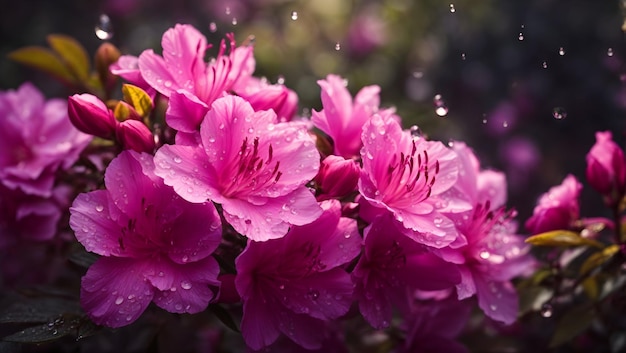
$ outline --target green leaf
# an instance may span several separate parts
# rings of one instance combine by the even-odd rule
[[[64,35],[56,34],[48,35],[47,40],[50,46],[63,61],[71,73],[73,73],[78,80],[83,83],[86,83],[89,78],[90,72],[90,63],[88,55],[85,49],[78,41],[71,37]]]
[[[125,101],[131,105],[137,112],[141,117],[147,117],[153,109],[153,103],[151,98],[145,91],[138,87],[130,84],[124,84],[122,87],[123,96]]]
[[[519,302],[519,312],[520,316],[533,311],[539,311],[544,303],[548,302],[553,295],[553,291],[547,288],[538,286],[531,286],[533,287],[518,288]]]
[[[53,52],[47,48],[31,46],[29,47],[24,47],[9,53],[8,57],[13,60],[21,64],[29,66],[49,74],[66,83],[71,84],[75,84],[76,80],[73,74],[69,70],[61,59]]]
[[[575,232],[564,230],[557,230],[534,235],[526,239],[525,242],[537,246],[567,247],[580,246],[591,246],[600,248],[604,247],[603,244],[592,239],[586,238]]]
[[[561,317],[557,325],[549,345],[552,348],[559,346],[569,341],[577,336],[590,326],[595,317],[595,311],[591,302],[587,302],[579,306],[573,308]]]
[[[216,304],[210,304],[208,307],[211,312],[227,327],[236,332],[241,332],[238,326],[229,312],[221,306]]]
[[[602,250],[592,254],[585,261],[581,266],[580,271],[580,275],[585,275],[594,269],[600,266],[606,262],[614,256],[619,250],[619,246],[614,244],[607,247]]]
[[[83,315],[78,303],[73,301],[56,298],[44,298],[46,299],[29,300],[17,302],[6,308],[0,316],[0,323],[42,323],[52,321],[65,314]]]

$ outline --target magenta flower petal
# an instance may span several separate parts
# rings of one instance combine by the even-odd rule
[[[246,314],[241,322],[241,328],[247,346],[254,350],[259,350],[271,344],[277,340],[280,335],[278,315],[274,311],[273,306],[267,300],[260,297],[251,296],[249,300],[245,301],[243,310]],[[262,321],[254,318],[264,318]]]
[[[81,293],[81,304],[93,321],[98,324],[114,328],[124,326],[136,320],[145,310],[152,300],[154,291],[148,282],[144,281],[142,274],[145,270],[146,264],[129,259],[103,257],[91,266],[82,280]]]
[[[479,306],[488,317],[508,325],[514,323],[517,318],[519,304],[518,303],[518,297],[514,287],[510,282],[498,281],[487,281],[483,278],[479,277],[475,277],[474,281],[476,282],[477,294]]]
[[[162,38],[163,58],[170,72],[177,74],[174,77],[176,81],[172,84],[189,90],[193,90],[193,83],[197,75],[203,75],[206,65],[203,60],[207,46],[206,38],[196,29],[193,26],[177,24],[174,28],[170,28],[164,33]],[[167,81],[163,85],[168,86]]]
[[[185,90],[179,90],[170,94],[170,98],[168,108],[166,112],[166,121],[169,126],[176,130],[184,132],[193,132],[198,129],[202,120],[210,108],[203,102],[199,100],[196,96]]]
[[[526,221],[525,226],[532,234],[536,234],[553,230],[566,229],[570,228],[573,222],[578,220],[580,212],[579,197],[582,189],[582,185],[573,175],[569,175],[564,178],[561,184],[551,188],[539,198],[538,202],[533,211],[533,215]]]
[[[156,282],[159,277],[158,275],[148,277],[152,284],[159,290],[155,291],[154,301],[156,305],[170,312],[177,313],[197,313],[206,309],[208,303],[214,297],[215,293],[209,286],[218,287],[219,283],[216,279],[219,273],[219,266],[216,260],[211,257],[206,257],[198,261],[183,265],[164,263],[153,266],[157,270],[167,274],[167,286],[164,281]],[[165,267],[161,269],[157,268],[160,265]]]
[[[170,73],[169,68],[165,60],[160,56],[154,53],[155,52],[151,49],[146,50],[139,56],[138,63],[142,77],[149,85],[160,93],[167,97],[169,97],[173,91],[179,88],[172,84],[177,81],[172,73]]]

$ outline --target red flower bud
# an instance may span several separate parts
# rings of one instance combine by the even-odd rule
[[[76,94],[68,98],[68,111],[69,117],[73,125],[79,130],[85,133],[107,139],[112,137],[116,129],[117,122],[112,113],[102,101],[94,95],[88,94]]]
[[[125,150],[126,149],[131,149],[137,152],[143,152],[152,153],[156,147],[153,134],[141,121],[129,119],[120,123],[116,133],[117,138]]]
[[[320,186],[322,193],[318,200],[323,200],[331,198],[340,198],[354,191],[356,188],[360,172],[360,168],[354,160],[344,158],[340,156],[330,155],[322,161],[319,172],[315,179],[316,183]]]

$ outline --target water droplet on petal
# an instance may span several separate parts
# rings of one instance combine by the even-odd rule
[[[117,305],[119,305],[123,303],[124,299],[124,298],[120,296],[116,298],[115,303]]]
[[[479,255],[480,257],[480,258],[484,259],[488,259],[490,257],[490,253],[487,251],[481,251]]]
[[[567,117],[567,113],[564,108],[560,107],[555,107],[553,110],[552,116],[556,119],[559,120],[561,120]]]
[[[312,300],[316,300],[318,299],[320,295],[319,291],[318,291],[314,289],[310,289],[308,294]]]
[[[292,11],[291,14],[291,19],[294,21],[298,19],[298,13],[296,11]]]
[[[183,263],[185,263],[189,261],[189,257],[186,255],[184,256],[183,256],[181,260],[182,260]]]
[[[174,162],[177,163],[181,163],[182,161],[182,160],[179,156],[175,156],[173,159]]]
[[[497,309],[497,305],[493,304],[490,304],[489,307],[491,311],[496,311]]]
[[[110,40],[113,36],[113,31],[111,22],[109,16],[105,14],[100,14],[98,23],[95,27],[95,33],[97,37],[101,40]]]
[[[96,209],[97,212],[102,212],[104,208],[104,206],[99,204],[100,205],[97,205],[95,209]]]

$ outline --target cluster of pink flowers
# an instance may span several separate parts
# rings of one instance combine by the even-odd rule
[[[89,251],[100,256],[82,279],[81,303],[92,321],[112,328],[133,324],[151,303],[173,313],[200,313],[212,302],[243,303],[242,338],[252,351],[280,343],[283,336],[305,349],[319,349],[334,337],[331,333],[339,319],[360,315],[376,330],[396,326],[406,333],[405,350],[464,351],[463,347],[454,341],[467,319],[475,297],[485,316],[505,324],[514,323],[519,303],[511,280],[533,270],[534,262],[522,237],[516,234],[515,212],[506,209],[506,182],[503,173],[482,169],[473,151],[461,141],[447,145],[402,128],[400,118],[392,108],[380,109],[379,86],[363,87],[353,99],[346,86],[348,82],[333,74],[319,81],[323,110],[313,111],[311,119],[296,116],[298,96],[282,84],[271,84],[254,76],[253,45],[236,46],[233,35],[221,42],[215,59],[205,63],[205,52],[210,46],[204,36],[190,25],[177,25],[164,33],[162,56],[146,49],[139,57],[123,56],[111,67],[111,72],[142,88],[150,97],[167,103],[164,122],[176,135],[171,141],[160,140],[144,118],[131,114],[122,122],[96,95],[82,94],[69,97],[69,119],[81,132],[116,141],[122,149],[104,170],[104,188],[79,194],[70,208],[70,224],[76,238]],[[18,221],[28,216],[59,220],[43,206],[27,207],[30,197],[50,197],[54,170],[72,165],[88,137],[68,126],[50,126],[50,134],[34,133],[33,136],[10,132],[0,142],[9,145],[2,154],[1,187],[28,194],[23,204],[1,201],[0,207]],[[613,176],[600,167],[609,163],[598,159],[589,173],[611,181],[610,193],[624,193],[623,170]],[[37,107],[19,110],[28,114],[3,117],[1,135],[10,130],[34,132],[20,127]],[[235,252],[234,273],[218,265],[219,254]],[[10,94],[0,96],[1,112],[14,103]],[[37,237],[48,237],[47,222]],[[53,119],[35,124],[45,130]],[[562,218],[578,211],[569,206]],[[545,229],[543,219],[532,221]]]

